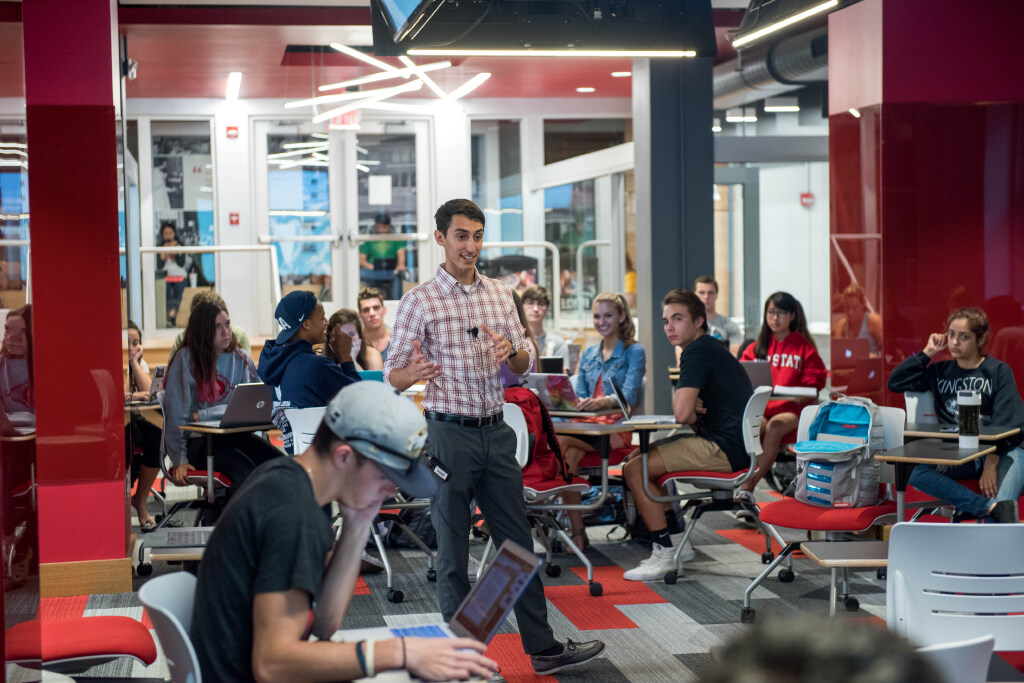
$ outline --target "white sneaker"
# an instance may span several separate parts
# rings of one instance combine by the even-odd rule
[[[695,551],[689,539],[687,539],[686,543],[681,552],[679,559],[680,563],[686,562],[694,559],[696,555]],[[670,549],[673,553],[677,551],[684,534],[684,533],[670,535],[673,545]]]
[[[734,497],[737,500],[751,503],[755,502],[752,491],[744,490],[742,489],[737,491]],[[735,512],[735,517],[739,520],[752,523],[753,521],[753,514],[745,509],[740,509]]]
[[[632,581],[650,581],[661,580],[670,571],[675,571],[675,564],[673,558],[675,548],[665,548],[655,542],[652,546],[652,553],[649,559],[643,561],[636,567],[624,573],[623,578]]]

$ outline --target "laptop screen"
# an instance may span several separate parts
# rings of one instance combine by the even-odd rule
[[[536,555],[509,541],[504,541],[495,558],[453,617],[450,626],[457,635],[466,635],[486,644],[490,641],[539,568],[541,561]]]
[[[631,408],[624,394],[618,384],[613,378],[610,382],[612,386],[616,400],[626,419],[631,419]]]

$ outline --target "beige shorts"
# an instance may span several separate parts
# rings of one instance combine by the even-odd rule
[[[732,467],[724,451],[715,443],[695,435],[688,434],[656,441],[652,445],[652,450],[656,449],[661,458],[668,472],[691,471],[732,472]]]

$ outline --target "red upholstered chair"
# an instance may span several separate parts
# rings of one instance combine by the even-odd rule
[[[60,620],[36,620],[19,623],[6,631],[6,661],[30,668],[39,668],[58,673],[77,672],[124,657],[131,657],[148,666],[157,659],[156,647],[148,629],[140,622],[130,617],[116,616],[97,616]]]
[[[746,450],[750,459],[748,467],[740,471],[725,473],[701,471],[684,471],[668,472],[657,481],[662,487],[671,482],[678,485],[683,484],[700,489],[696,492],[664,496],[653,493],[649,486],[647,457],[642,458],[643,477],[645,492],[650,499],[661,502],[686,501],[682,511],[693,510],[681,541],[676,545],[675,560],[675,569],[666,574],[665,583],[674,584],[678,576],[680,556],[697,522],[704,513],[714,511],[749,510],[760,527],[758,505],[735,499],[735,491],[755,473],[757,457],[762,453],[760,438],[760,427],[764,412],[771,394],[771,387],[758,387],[747,402],[743,416],[743,437]],[[762,558],[766,563],[772,560],[771,535],[762,527],[766,540],[766,550]]]
[[[760,511],[760,518],[783,547],[782,551],[748,587],[744,594],[741,621],[749,624],[756,620],[756,612],[751,606],[751,594],[784,560],[791,564],[791,556],[805,539],[788,543],[784,542],[775,527],[812,531],[825,532],[826,540],[840,542],[848,539],[845,534],[865,531],[873,526],[894,521],[896,514],[896,503],[890,496],[877,505],[844,509],[834,509],[805,504],[791,497],[764,505]],[[884,431],[883,448],[887,449],[902,445],[905,413],[901,408],[880,407]],[[848,572],[845,568],[842,573],[842,588],[839,596],[847,610],[854,611],[859,608],[859,601],[849,594]],[[779,571],[779,580],[785,583],[793,582],[795,575],[790,565]],[[804,411],[817,410],[817,406],[811,406]],[[801,436],[806,436],[806,431],[801,430]],[[801,419],[801,428],[806,421]]]

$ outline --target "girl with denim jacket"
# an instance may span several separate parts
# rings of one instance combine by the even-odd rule
[[[581,411],[592,412],[618,408],[611,381],[618,385],[631,407],[639,407],[642,402],[642,386],[646,368],[646,356],[644,347],[635,341],[635,330],[628,304],[622,294],[606,292],[595,297],[592,308],[594,327],[602,338],[601,342],[586,349],[581,356],[577,375],[574,382],[577,395],[581,399],[577,407]],[[570,471],[576,474],[584,454],[596,451],[592,446],[574,437],[560,436],[559,443]],[[570,511],[573,542],[581,548],[589,544],[583,525],[581,511]],[[627,431],[612,435],[610,447],[613,451],[631,444],[631,432]],[[564,496],[566,504],[579,502],[579,493],[569,493]],[[623,416],[617,415],[594,419],[604,422],[618,422]],[[582,417],[579,421],[592,421]]]

